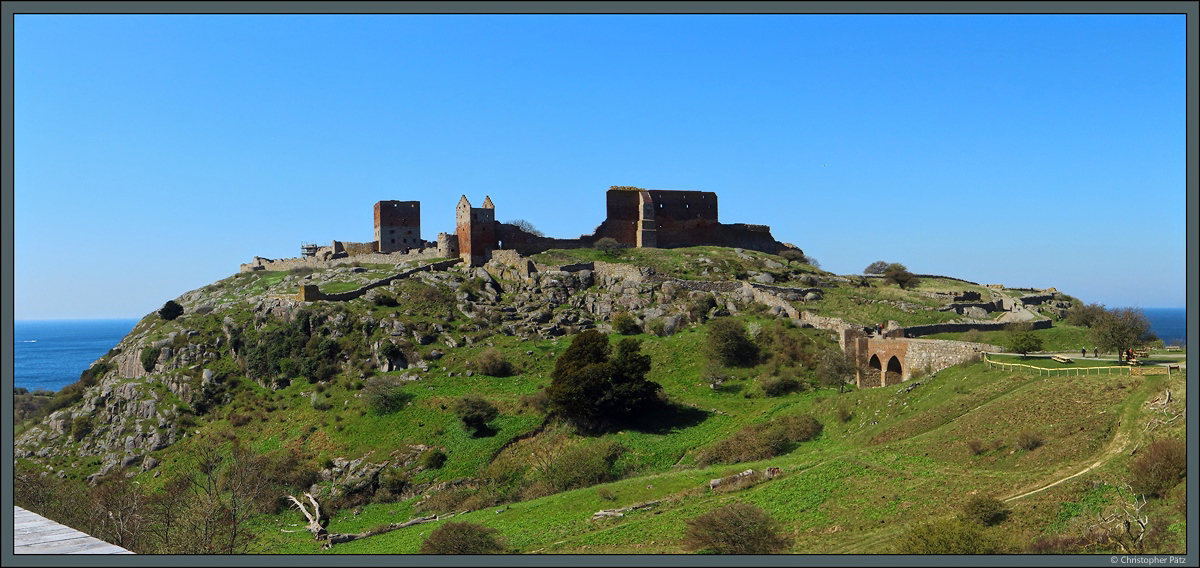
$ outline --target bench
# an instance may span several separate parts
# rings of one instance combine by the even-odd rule
[[[1055,361],[1062,363],[1073,363],[1073,359],[1065,357],[1058,355],[1053,355],[1051,358]]]
[[[1170,364],[1167,366],[1169,371],[1172,370],[1179,371],[1180,369],[1180,365],[1178,364]]]

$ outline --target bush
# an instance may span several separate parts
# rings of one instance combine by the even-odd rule
[[[729,318],[716,318],[708,323],[706,327],[707,332],[706,341],[707,353],[713,361],[722,365],[732,367],[750,367],[757,363],[759,356],[758,347],[751,340],[742,324],[736,320]]]
[[[621,335],[633,335],[641,333],[641,329],[636,322],[635,318],[630,314],[622,312],[615,315],[612,319],[612,326],[614,331]]]
[[[546,482],[557,490],[562,491],[599,484],[615,480],[621,478],[621,472],[616,469],[617,459],[626,452],[626,448],[616,441],[607,440],[569,446],[556,453],[543,471],[543,476]]]
[[[780,396],[803,389],[803,385],[798,379],[791,377],[770,377],[763,381],[761,386],[765,396],[772,397]]]
[[[1009,331],[1007,334],[1005,347],[1012,352],[1019,353],[1024,356],[1031,352],[1042,350],[1042,342],[1041,338],[1028,329],[1017,328]]]
[[[549,397],[545,390],[540,390],[532,394],[524,395],[519,396],[519,404],[522,409],[530,408],[539,413],[544,414],[549,410],[550,404]]]
[[[93,431],[93,423],[91,415],[81,415],[76,417],[72,420],[71,435],[74,441],[78,442]]]
[[[968,449],[973,456],[980,455],[986,451],[986,448],[983,442],[977,439],[973,439],[966,443]]]
[[[147,373],[152,372],[156,365],[161,352],[161,348],[144,348],[139,356],[142,366]]]
[[[421,465],[430,469],[440,469],[445,463],[448,456],[440,450],[431,450],[422,454],[421,459]]]
[[[853,412],[849,404],[850,403],[842,402],[835,408],[836,415],[839,421],[843,423],[849,422],[853,416]]]
[[[1001,540],[985,532],[982,526],[955,518],[935,520],[915,526],[900,538],[895,550],[899,554],[1006,554],[1006,548]]]
[[[962,508],[960,518],[965,521],[983,526],[990,526],[1004,521],[1010,512],[1001,500],[996,498],[976,495],[972,497]]]
[[[1023,450],[1031,451],[1043,445],[1045,440],[1038,434],[1029,430],[1024,430],[1018,434],[1015,443],[1017,447]]]
[[[802,250],[798,249],[786,249],[777,255],[788,261],[789,265],[792,261],[804,263],[808,261]]]
[[[602,252],[607,256],[612,256],[623,247],[623,245],[611,237],[605,237],[595,241],[593,248]]]
[[[486,375],[497,377],[504,377],[512,374],[512,365],[501,354],[498,350],[493,347],[489,347],[477,355],[472,363],[475,369],[479,372]]]
[[[368,379],[365,383],[363,391],[363,397],[368,407],[374,414],[381,415],[391,413],[400,409],[412,396],[404,391],[402,387],[403,381],[396,377],[390,376],[381,376]]]
[[[780,524],[756,506],[744,503],[733,503],[697,517],[688,522],[684,540],[684,547],[689,550],[704,551],[719,554],[774,554],[784,550],[791,546],[791,539],[781,534]]]
[[[1152,443],[1141,451],[1141,455],[1130,464],[1129,484],[1136,494],[1163,496],[1186,475],[1186,446],[1182,441],[1175,439],[1161,439]]]
[[[648,321],[646,325],[648,331],[652,334],[659,337],[665,337],[669,335],[665,321],[661,318],[655,318]]]
[[[498,412],[496,407],[483,398],[477,395],[468,395],[457,400],[454,404],[452,410],[462,423],[465,429],[476,435],[487,428],[486,423],[497,418]]]
[[[433,530],[421,544],[418,553],[423,554],[496,554],[505,552],[502,542],[499,538],[497,529],[473,523],[463,522],[449,522]]]
[[[169,321],[173,320],[183,314],[184,310],[182,306],[173,300],[168,300],[157,312],[161,319]]]
[[[708,465],[716,463],[729,464],[771,458],[791,451],[796,445],[816,438],[823,430],[823,425],[810,415],[789,415],[743,427],[732,436],[696,452],[696,462],[701,465]]]
[[[692,322],[703,323],[707,317],[708,312],[713,308],[717,307],[715,299],[710,293],[695,299],[688,304],[687,312],[689,321]]]

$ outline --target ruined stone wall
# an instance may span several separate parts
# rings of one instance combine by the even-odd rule
[[[712,192],[700,191],[646,190],[652,200],[655,220],[664,224],[675,223],[689,221],[700,223],[714,224],[718,223],[718,212],[717,195]]]
[[[1004,331],[1012,324],[1004,322],[967,322],[963,323],[943,323],[903,327],[904,337],[916,337],[941,333],[954,333],[972,330],[985,331]],[[1027,322],[1034,329],[1048,329],[1053,325],[1050,319],[1044,319]]]
[[[424,244],[420,231],[420,201],[379,201],[374,206],[374,239],[378,244],[378,252],[387,252],[402,251],[412,248],[421,248]]]
[[[240,264],[239,272],[246,272],[262,270],[278,271],[296,268],[303,268],[324,269],[351,263],[380,264],[398,264],[404,262],[425,260],[442,257],[434,247],[412,251],[408,253],[392,253],[388,254],[374,253],[328,259],[317,257],[303,257],[283,259],[270,259],[256,256],[250,263]]]
[[[999,347],[994,345],[957,341],[910,339],[906,357],[905,380],[912,376],[912,372],[917,371],[932,373],[961,363],[978,359],[982,353],[1004,351]]]
[[[341,242],[344,252],[349,256],[357,256],[374,254],[378,252],[378,243],[373,241],[364,243],[358,242]]]
[[[430,271],[442,271],[453,265],[460,263],[462,259],[451,259],[432,263],[406,270],[396,274],[367,284],[357,289],[346,292],[333,294],[325,294],[320,292],[316,285],[305,285],[300,288],[297,297],[300,301],[324,300],[329,301],[347,301],[360,297],[370,290],[390,283],[396,280],[404,278],[419,272]]]

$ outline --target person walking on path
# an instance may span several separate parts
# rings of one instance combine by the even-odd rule
[[[1086,347],[1082,347],[1084,348],[1081,348],[1081,358],[1086,358]]]
[[[1093,348],[1093,358],[1098,358],[1098,350],[1097,348]]]

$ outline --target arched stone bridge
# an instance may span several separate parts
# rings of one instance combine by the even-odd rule
[[[914,371],[930,373],[964,362],[978,359],[983,352],[998,352],[1004,349],[993,345],[956,341],[874,336],[848,329],[843,336],[843,348],[856,364],[856,383],[859,388],[866,388],[893,385],[911,379]]]

